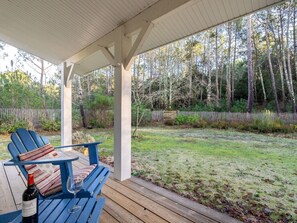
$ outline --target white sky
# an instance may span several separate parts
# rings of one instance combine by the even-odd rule
[[[14,47],[9,45],[5,45],[4,49],[5,50],[1,52],[0,63],[0,71],[3,72],[7,71],[7,67],[10,68],[10,61],[15,59],[14,58],[14,57],[17,52],[17,48]],[[8,55],[8,57],[3,58],[2,54],[4,53],[7,53]]]

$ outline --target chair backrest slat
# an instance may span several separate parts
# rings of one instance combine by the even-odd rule
[[[24,153],[28,151],[20,139],[16,133],[12,133],[14,134],[11,134],[11,139],[15,147],[18,151],[20,153]]]
[[[35,131],[30,130],[28,131],[35,143],[36,143],[37,147],[41,147],[45,145],[44,141],[42,139]]]
[[[21,128],[16,131],[16,132],[19,136],[19,137],[24,145],[26,149],[26,150],[30,151],[34,149],[38,148],[37,144],[35,143],[33,139],[29,133],[26,129]]]
[[[13,143],[12,142],[8,144],[8,149],[14,160],[20,160],[19,157],[20,152],[17,149]],[[19,166],[20,169],[24,176],[27,178],[27,172],[25,168],[23,167],[25,166]]]
[[[40,136],[40,137],[42,140],[44,144],[45,145],[50,143],[47,137],[43,136]]]
[[[19,160],[19,153],[20,155],[19,151],[18,151],[13,143],[9,143],[8,145],[8,149],[14,160]]]

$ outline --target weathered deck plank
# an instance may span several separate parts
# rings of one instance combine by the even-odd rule
[[[114,217],[104,210],[103,210],[101,215],[100,218],[100,222],[103,223],[117,223],[120,221],[117,221]],[[105,205],[106,207],[106,204]]]
[[[21,209],[22,199],[22,194],[26,187],[24,182],[20,176],[21,175],[22,175],[17,169],[15,166],[9,166],[5,167],[5,170],[9,185],[11,189],[12,194],[14,199],[15,204],[17,208],[17,209]],[[19,176],[17,177],[9,177],[11,176]]]
[[[165,189],[159,187],[150,183],[134,177],[128,180],[122,182],[115,180],[112,173],[102,190],[102,196],[106,197],[106,201],[103,213],[100,218],[100,222],[107,223],[124,223],[155,222],[182,222],[189,223],[193,222],[202,223],[237,223],[240,222],[216,211],[189,200]],[[0,213],[3,213],[21,208],[21,194],[23,193],[25,186],[24,178],[19,175],[18,168],[12,167],[5,167],[0,161],[0,196],[4,202],[0,202]],[[80,153],[73,151],[60,152],[66,156],[79,156],[80,159],[74,163],[74,169],[80,168],[88,164],[88,157]],[[109,168],[113,171],[112,167]]]
[[[0,180],[1,178],[0,185],[0,195],[1,199],[0,206],[0,212],[3,213],[16,210],[16,205],[11,191],[10,186],[6,177],[6,176],[3,164],[1,162],[0,165]]]

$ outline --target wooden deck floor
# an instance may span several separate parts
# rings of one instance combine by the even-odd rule
[[[219,222],[230,223],[238,223],[239,221],[185,198],[155,185],[134,177],[128,180],[121,182],[114,179],[112,173],[102,191],[102,196],[106,197],[105,207],[100,219],[101,223],[125,222],[129,223],[140,222],[165,222],[188,223],[194,222],[203,223],[215,223]],[[21,208],[21,196],[25,188],[25,180],[22,175],[16,167],[6,166],[4,167],[2,162],[0,162],[0,214]],[[88,164],[88,158],[82,154],[73,151],[63,152],[66,156],[78,156],[81,158],[73,164],[77,168]]]

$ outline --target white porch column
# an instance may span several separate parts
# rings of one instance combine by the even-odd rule
[[[114,79],[115,81],[114,104],[114,170],[115,178],[122,181],[131,177],[131,74],[130,69],[126,70],[124,67],[124,59],[127,53],[126,49],[130,47],[130,41],[124,40],[123,29],[119,28],[115,43],[115,75]]]
[[[124,69],[123,64],[115,68],[115,77],[114,110],[114,171],[116,179],[121,180],[121,181],[127,179],[131,177],[131,72]]]
[[[68,145],[72,144],[72,91],[71,80],[68,80],[69,71],[66,68],[65,62],[61,67],[61,74],[62,72],[61,79],[61,145]],[[66,86],[65,82],[67,82]]]

